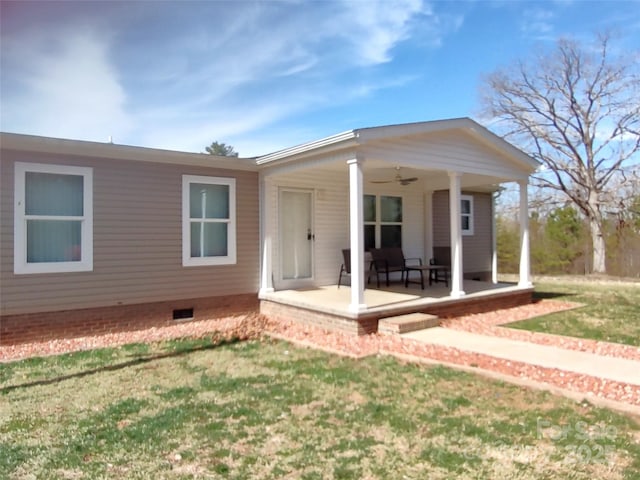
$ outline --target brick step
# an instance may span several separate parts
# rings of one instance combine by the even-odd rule
[[[378,333],[389,335],[397,335],[410,332],[439,326],[440,322],[439,318],[434,315],[423,313],[409,313],[411,314],[400,315],[391,317],[381,318],[378,323]]]

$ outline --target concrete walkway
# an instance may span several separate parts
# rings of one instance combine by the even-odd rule
[[[578,373],[596,377],[640,386],[640,362],[632,360],[610,357],[526,342],[438,327],[404,334],[402,338],[409,338],[430,344],[456,348],[464,351],[487,355],[507,360]]]

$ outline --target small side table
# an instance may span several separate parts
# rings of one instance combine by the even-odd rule
[[[424,290],[424,273],[427,272],[430,287],[434,281],[436,283],[443,281],[448,288],[448,273],[449,267],[445,265],[415,265],[415,266],[406,266],[405,288],[407,288],[409,283],[413,283],[420,284],[422,289]],[[420,280],[410,280],[409,278],[412,271],[419,272]],[[443,276],[438,275],[439,271],[443,273]]]

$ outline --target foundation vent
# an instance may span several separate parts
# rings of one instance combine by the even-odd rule
[[[177,309],[173,310],[173,320],[184,320],[193,319],[194,317],[193,318],[194,309],[192,308],[188,308],[184,309]]]

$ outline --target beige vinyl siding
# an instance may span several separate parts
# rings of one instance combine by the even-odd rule
[[[266,188],[266,200],[265,204],[267,220],[265,233],[275,240],[272,245],[272,264],[274,283],[276,290],[282,286],[281,276],[281,254],[278,240],[279,222],[278,208],[279,208],[278,194],[281,188],[292,188],[312,190],[314,201],[314,263],[315,269],[313,283],[317,285],[336,283],[341,261],[341,249],[349,247],[348,224],[348,187],[346,176],[330,171],[314,171],[294,174],[290,174],[267,179]]]
[[[486,272],[491,271],[492,240],[491,205],[491,194],[463,191],[461,194],[473,196],[474,235],[463,236],[463,272]],[[434,247],[450,247],[449,191],[438,191],[433,193],[433,237]]]
[[[278,241],[278,192],[281,187],[313,190],[315,202],[314,209],[314,255],[315,275],[312,283],[316,285],[328,285],[337,283],[342,257],[341,249],[349,248],[349,195],[348,172],[345,164],[344,172],[329,170],[318,170],[267,177],[266,184],[265,201],[266,214],[265,235],[275,240],[272,246],[272,265],[275,288],[290,288],[281,282],[280,255]],[[401,196],[403,200],[403,247],[406,256],[424,258],[424,206],[422,189],[416,185],[402,187],[395,185],[372,185],[367,183],[365,178],[364,194]]]
[[[398,164],[407,165],[423,166],[428,165],[431,170],[449,171],[455,165],[455,171],[474,174],[510,178],[526,177],[519,166],[515,164],[503,153],[482,144],[465,132],[451,131],[399,137],[371,143],[365,147],[361,151],[365,158],[378,158],[383,159],[393,158]]]
[[[259,276],[259,259],[258,181],[256,172],[97,158],[86,158],[4,151],[1,164],[2,194],[2,242],[0,246],[2,314],[13,314],[83,308],[257,292]],[[13,165],[15,161],[93,167],[94,239],[94,267],[92,272],[14,275],[13,267]],[[237,265],[182,267],[182,209],[182,174],[230,177],[237,178]]]

